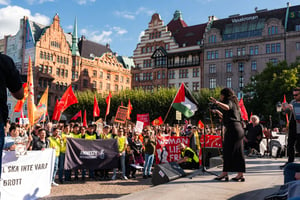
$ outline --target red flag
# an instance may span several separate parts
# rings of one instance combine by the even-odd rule
[[[78,117],[82,117],[82,113],[81,110],[70,119],[72,120],[77,120]]]
[[[86,115],[86,111],[85,109],[84,113],[83,126],[86,127],[87,127],[87,122]]]
[[[110,111],[110,106],[111,98],[112,96],[110,91],[109,94],[106,99],[107,106],[106,113],[106,117],[108,115]]]
[[[79,103],[78,102],[78,101],[74,93],[73,94],[72,86],[70,85],[65,92],[62,97],[60,101],[59,102],[59,107],[60,107],[62,112],[67,109],[67,108],[73,104]]]
[[[94,102],[93,113],[93,117],[99,117],[100,115],[100,111],[96,97],[96,95],[94,95]]]
[[[243,120],[248,121],[248,115],[246,109],[244,105],[243,98],[241,98],[239,102],[239,104],[241,112],[241,116]]]
[[[152,121],[152,125],[156,126],[154,125],[156,125],[160,126],[159,125],[163,124],[163,121],[161,116],[156,119]]]
[[[130,99],[128,101],[128,107],[127,105],[128,109],[128,112],[127,119],[131,120],[129,119],[131,119],[130,116],[131,113],[133,108],[131,104]]]
[[[21,108],[20,118],[25,118],[23,111],[23,108]]]
[[[25,83],[23,83],[24,92],[24,96],[22,100],[18,100],[15,106],[14,111],[15,112],[20,112],[22,109],[24,103],[28,96],[28,86],[27,82]]]
[[[60,120],[61,112],[60,108],[59,107],[59,102],[57,98],[56,102],[52,117],[52,121],[53,120],[59,121]]]
[[[286,118],[287,126],[289,124],[289,120],[288,113],[286,113]],[[285,94],[284,93],[284,98],[283,103],[287,103]]]
[[[204,125],[202,121],[200,119],[198,122],[198,126],[200,129],[204,129]]]

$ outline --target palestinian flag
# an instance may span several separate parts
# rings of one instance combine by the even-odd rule
[[[198,109],[198,104],[197,102],[191,94],[189,90],[185,87],[184,83],[182,83],[174,99],[172,106],[177,110],[182,113],[185,117],[189,118],[193,116]]]

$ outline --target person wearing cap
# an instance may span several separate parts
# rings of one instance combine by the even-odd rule
[[[183,143],[180,143],[179,146],[181,153],[181,160],[180,158],[177,162],[180,166],[181,168],[186,169],[198,169],[199,167],[199,158],[194,150],[187,146]]]

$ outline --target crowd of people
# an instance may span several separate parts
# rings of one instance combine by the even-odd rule
[[[188,162],[193,162],[197,159],[197,164],[189,167],[199,167],[199,161],[198,157],[200,148],[200,138],[203,132],[201,128],[188,124],[178,127],[169,126],[168,124],[159,126],[146,126],[141,132],[137,131],[133,123],[127,126],[117,125],[90,124],[86,127],[82,126],[76,122],[51,124],[51,122],[44,124],[36,124],[33,128],[29,128],[29,125],[21,125],[17,123],[12,123],[8,120],[4,128],[5,135],[4,150],[8,151],[12,151],[16,150],[18,138],[22,138],[27,142],[26,151],[37,150],[43,150],[46,148],[51,148],[55,149],[56,156],[52,181],[52,185],[57,186],[59,185],[56,180],[57,175],[60,183],[76,181],[80,178],[84,181],[87,177],[91,180],[114,180],[118,178],[125,180],[129,178],[136,178],[136,171],[141,168],[143,172],[143,178],[146,179],[152,176],[151,170],[155,161],[155,154],[157,138],[161,136],[184,136],[189,138],[190,144],[188,144],[189,148],[196,156]],[[88,140],[105,139],[117,139],[119,158],[119,168],[92,170],[87,169],[65,170],[64,167],[67,138],[79,138]]]

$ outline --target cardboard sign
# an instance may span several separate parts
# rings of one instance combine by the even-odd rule
[[[135,130],[136,128],[136,132],[141,133],[142,133],[144,125],[144,122],[138,121],[136,123]]]
[[[144,127],[147,126],[151,125],[150,124],[150,122],[149,113],[145,113],[147,114],[137,114],[137,121],[145,122],[144,123]]]
[[[128,112],[128,107],[120,106],[119,106],[117,111],[116,116],[114,120],[115,122],[124,123],[126,122],[126,120]]]

